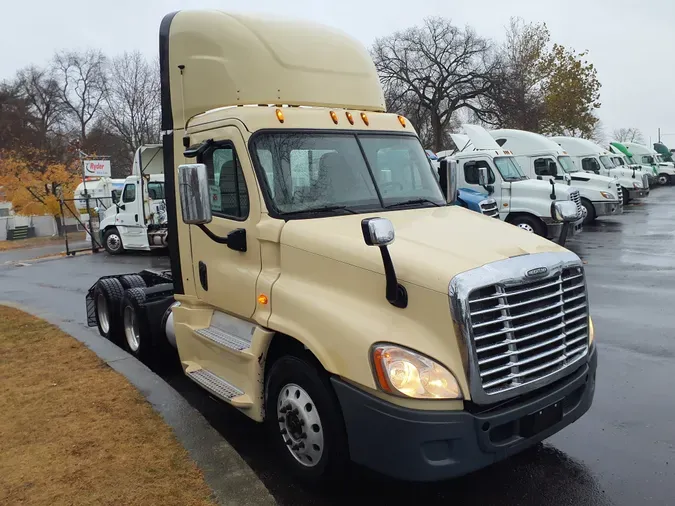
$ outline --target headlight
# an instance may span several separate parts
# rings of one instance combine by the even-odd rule
[[[423,399],[462,399],[462,393],[457,381],[451,372],[441,365],[431,359],[412,351],[393,345],[382,344],[373,347],[372,356],[377,382],[384,391],[409,397]]]
[[[615,196],[608,192],[601,191],[600,193],[604,198],[614,200],[617,198]]]
[[[635,189],[639,189],[642,188],[642,184],[637,182],[633,182],[633,185]]]
[[[552,219],[559,222],[568,221],[575,221],[579,218],[579,213],[578,209],[576,205],[573,201],[556,201],[551,204],[551,215]]]

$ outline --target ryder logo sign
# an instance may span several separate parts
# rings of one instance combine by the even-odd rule
[[[94,177],[111,177],[111,166],[109,160],[85,160],[84,163],[85,176]]]

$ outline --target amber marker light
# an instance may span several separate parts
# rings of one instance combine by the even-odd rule
[[[264,294],[260,294],[257,299],[258,303],[261,305],[267,305],[269,301],[267,296]]]
[[[366,114],[362,112],[360,115],[362,120],[366,126],[369,126],[369,120]]]
[[[338,117],[336,112],[334,111],[330,111],[330,115],[332,119],[335,124],[338,124]]]
[[[346,112],[346,116],[350,124],[354,125],[354,120],[353,116],[350,112]]]
[[[401,126],[405,128],[406,126],[406,119],[402,116],[399,115],[398,118],[399,122],[401,125]]]
[[[276,109],[276,116],[280,123],[284,123],[285,117],[284,119],[284,115],[281,109]]]
[[[381,388],[385,391],[391,393],[392,390],[387,379],[387,375],[383,367],[383,359],[389,359],[388,353],[382,349],[375,349],[373,353],[373,360],[377,378]]]

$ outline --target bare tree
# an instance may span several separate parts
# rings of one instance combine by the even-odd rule
[[[88,50],[82,53],[71,51],[57,53],[54,58],[53,71],[59,83],[62,100],[74,122],[79,136],[82,141],[86,140],[89,124],[98,117],[106,91],[106,71],[107,59],[100,50]]]
[[[32,66],[18,72],[15,87],[19,96],[25,100],[30,114],[25,117],[29,126],[36,132],[40,144],[36,147],[46,148],[48,143],[56,135],[59,128],[64,122],[66,111],[61,97],[59,85],[48,69],[43,69]]]
[[[641,131],[637,128],[632,127],[630,128],[621,128],[617,129],[612,132],[612,136],[616,141],[621,142],[634,142],[640,144],[644,144],[644,137]]]
[[[589,139],[601,146],[603,146],[606,144],[607,140],[604,128],[602,122],[598,119],[593,128],[592,134]]]
[[[422,27],[414,27],[377,40],[371,52],[386,94],[395,103],[418,104],[420,114],[428,115],[433,139],[432,148],[436,151],[443,150],[444,136],[455,112],[463,108],[469,108],[479,116],[485,113],[477,99],[492,89],[492,76],[497,64],[492,57],[491,45],[489,41],[476,35],[470,28],[460,29],[452,25],[448,19],[426,19]]]
[[[107,92],[104,99],[103,115],[110,130],[122,139],[130,153],[134,152],[137,147],[143,144],[158,141],[160,132],[160,83],[159,68],[157,62],[149,62],[138,52],[124,54],[113,59],[110,69]]]

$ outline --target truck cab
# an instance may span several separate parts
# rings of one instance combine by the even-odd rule
[[[665,162],[659,153],[653,149],[647,146],[632,142],[626,142],[622,144],[633,154],[633,160],[642,166],[651,167],[658,183],[662,185],[675,184],[675,167],[672,162]]]
[[[474,125],[462,125],[468,135],[452,134],[455,145],[463,148],[450,157],[457,163],[458,186],[486,192],[497,201],[501,219],[522,229],[552,239],[564,242],[567,237],[577,234],[582,230],[584,209],[581,204],[579,192],[566,183],[558,184],[553,180],[545,182],[529,178],[522,170],[512,152],[502,149],[484,128]],[[565,222],[551,215],[551,203],[556,201],[572,201],[576,206],[576,213],[573,218],[573,224],[569,227],[564,237],[561,236]],[[488,174],[487,184],[482,184],[479,180],[479,169],[485,169]]]
[[[167,221],[162,149],[162,145],[145,145],[138,148],[135,154],[132,175],[125,179],[119,193],[115,195],[114,203],[105,209],[99,209],[101,242],[108,253],[119,254],[126,250],[137,250],[146,251],[167,246]]]
[[[555,142],[539,134],[520,130],[504,129],[490,131],[491,135],[502,148],[512,152],[523,171],[532,179],[566,182],[579,190],[582,205],[585,210],[584,224],[590,224],[599,216],[615,215],[623,213],[623,196],[620,184],[613,178],[592,173],[584,172],[577,168],[568,154]]]
[[[611,153],[589,140],[573,137],[556,136],[550,138],[558,144],[570,155],[576,166],[585,172],[615,178],[621,186],[624,204],[634,199],[646,198],[649,193],[649,184],[646,175],[642,177],[636,170],[615,166],[611,158]]]
[[[147,271],[101,278],[86,294],[88,320],[105,338],[118,339],[130,353],[144,360],[165,342],[174,346],[186,376],[217,399],[266,426],[270,450],[278,455],[284,470],[312,483],[344,478],[350,461],[401,480],[437,481],[469,473],[529,447],[569,425],[589,409],[594,395],[597,356],[583,264],[577,255],[556,244],[512,226],[447,203],[413,127],[405,117],[387,112],[378,74],[366,48],[339,30],[306,22],[215,11],[183,11],[165,16],[160,29],[163,146],[170,272]],[[573,202],[552,200],[548,210],[560,217],[578,213]],[[446,195],[456,195],[457,175],[441,162]]]

